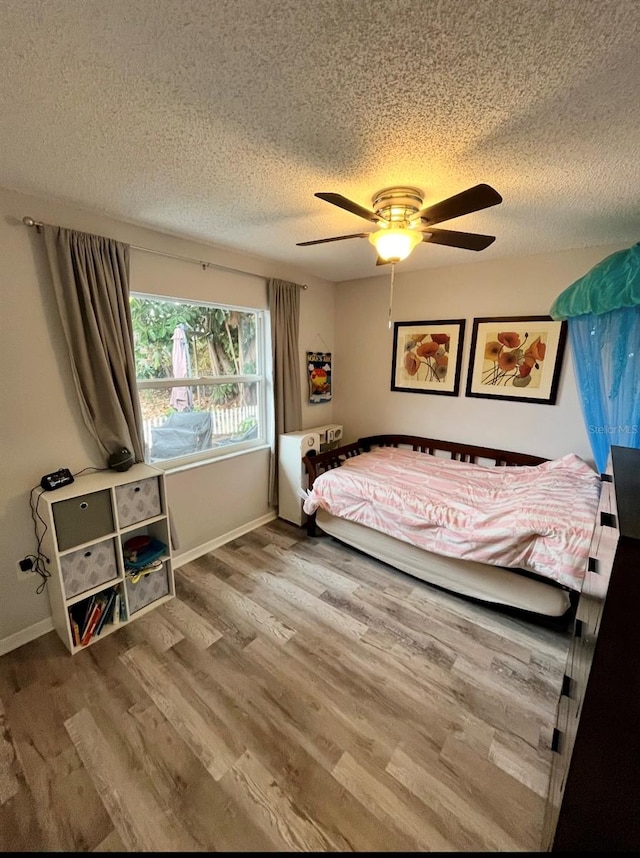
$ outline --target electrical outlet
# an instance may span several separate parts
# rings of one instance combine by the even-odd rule
[[[27,576],[34,573],[34,562],[31,557],[26,557],[16,562],[16,566],[18,574],[18,578],[21,580],[25,579]]]

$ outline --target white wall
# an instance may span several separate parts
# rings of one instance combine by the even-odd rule
[[[393,321],[466,319],[459,397],[390,391],[393,331],[388,328],[390,271],[384,276],[340,283],[336,292],[337,372],[334,379],[335,422],[344,423],[346,440],[382,432],[408,433],[530,453],[553,459],[572,451],[594,464],[575,384],[570,344],[568,340],[555,405],[468,398],[465,394],[473,317],[548,314],[554,298],[603,258],[626,245],[613,245],[486,262],[477,261],[453,267],[403,273],[401,263],[396,268],[393,302]]]
[[[132,250],[131,289],[181,297],[266,307],[265,277],[275,277],[309,285],[301,294],[300,370],[304,381],[305,349],[334,349],[334,285],[282,264],[192,242],[77,209],[61,203],[0,189],[0,292],[2,333],[0,344],[3,371],[0,377],[0,535],[0,653],[28,639],[47,625],[50,613],[47,595],[34,593],[40,578],[18,575],[16,561],[35,550],[34,530],[29,507],[29,489],[38,485],[42,475],[66,466],[74,472],[90,466],[106,466],[83,422],[76,400],[69,363],[49,279],[40,237],[21,223],[24,217],[112,237],[124,242],[258,274],[260,278],[237,276]],[[188,553],[270,514],[267,498],[269,451],[264,449],[168,475],[169,503],[181,553]],[[315,407],[306,405],[306,393],[303,389],[303,428],[333,421],[333,402]]]

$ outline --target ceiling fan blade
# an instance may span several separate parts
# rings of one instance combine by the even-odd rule
[[[386,220],[374,212],[339,194],[335,193],[316,193],[315,196],[367,220],[374,222],[382,221]]]
[[[495,241],[495,236],[446,230],[428,228],[423,237],[423,242],[432,243],[469,250],[480,251],[486,248]]]
[[[425,226],[438,223],[502,203],[502,197],[497,191],[487,184],[479,184],[460,193],[419,211],[416,216],[421,218]]]
[[[343,239],[360,238],[368,237],[369,233],[361,233],[357,234],[353,234],[334,237],[319,240],[315,240],[297,243],[297,246],[307,246],[336,241],[343,240]]]

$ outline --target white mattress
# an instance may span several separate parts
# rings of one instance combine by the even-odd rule
[[[418,547],[391,537],[360,524],[333,516],[322,509],[317,509],[316,523],[324,532],[357,549],[417,578],[459,594],[479,599],[491,603],[514,607],[552,617],[561,617],[570,606],[569,593],[558,586],[529,578],[501,567],[434,554]]]

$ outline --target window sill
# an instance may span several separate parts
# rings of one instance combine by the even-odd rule
[[[271,446],[264,442],[262,442],[257,445],[240,449],[236,449],[227,453],[220,453],[214,454],[214,450],[208,451],[209,455],[203,454],[199,458],[188,461],[168,460],[164,462],[161,461],[150,463],[152,467],[156,468],[163,471],[168,475],[196,468],[213,464],[220,461],[226,461],[241,456],[265,450],[272,450]]]

